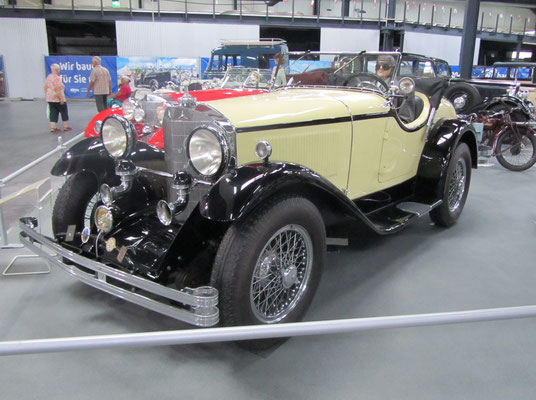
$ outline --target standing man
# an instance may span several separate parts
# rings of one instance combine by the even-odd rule
[[[98,112],[100,112],[107,108],[107,96],[111,95],[112,85],[109,71],[101,65],[101,58],[97,56],[92,58],[92,64],[93,68],[90,75],[90,82],[88,88],[87,96],[90,97],[90,91],[93,90],[93,92]]]

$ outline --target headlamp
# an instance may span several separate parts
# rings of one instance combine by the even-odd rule
[[[216,129],[207,127],[200,127],[192,132],[188,141],[188,154],[193,168],[199,173],[206,176],[210,176],[214,175],[219,171],[226,156],[228,149],[226,142]]]
[[[101,131],[101,137],[104,147],[113,158],[120,159],[127,158],[133,150],[136,140],[135,130],[129,122],[122,117],[117,115],[112,115],[103,120]]]
[[[96,208],[94,219],[95,224],[98,230],[102,231],[106,233],[112,230],[113,224],[113,218],[112,211],[106,206],[102,205]]]

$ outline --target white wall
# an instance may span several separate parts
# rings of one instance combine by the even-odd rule
[[[379,30],[358,29],[346,28],[321,28],[320,51],[340,51],[349,52],[366,50],[369,51],[377,51],[379,48]]]
[[[0,18],[0,55],[3,55],[5,75],[7,86],[7,97],[35,98],[33,97],[44,98],[43,88],[45,76],[44,56],[48,56],[48,48],[46,27],[44,19],[36,19]]]
[[[222,39],[258,40],[260,33],[259,25],[236,25],[215,23],[211,24],[184,23],[148,22],[138,22],[116,21],[116,32],[118,56],[124,57],[135,56],[181,57],[186,58],[209,57],[213,48],[220,46]]]
[[[406,32],[404,36],[404,42],[403,51],[406,52],[421,54],[446,60],[450,65],[459,65],[461,49],[461,36],[455,36],[435,34],[414,32]],[[478,54],[480,46],[480,38],[477,38],[475,44],[475,52],[473,62],[475,66],[478,62]]]

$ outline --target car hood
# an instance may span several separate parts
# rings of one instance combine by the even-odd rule
[[[370,92],[348,89],[324,89],[292,88],[275,91],[267,94],[206,102],[211,106],[219,111],[229,119],[236,129],[240,129],[281,124],[289,124],[307,121],[333,120],[350,116],[388,113],[389,109],[384,98],[377,94]]]

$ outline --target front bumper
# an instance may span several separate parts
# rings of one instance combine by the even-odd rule
[[[27,217],[20,219],[19,226],[21,230],[20,235],[20,240],[23,245],[36,254],[83,282],[98,289],[122,299],[159,313],[196,326],[205,327],[214,326],[219,322],[218,297],[217,289],[207,286],[196,288],[173,289],[143,278],[110,267],[104,264],[77,254],[64,248],[53,240],[39,233],[35,229],[37,222],[36,218]],[[75,266],[64,263],[62,259],[66,259],[93,272],[86,272]],[[170,301],[174,303],[180,303],[175,306],[165,303]],[[130,286],[126,289],[122,286]]]

